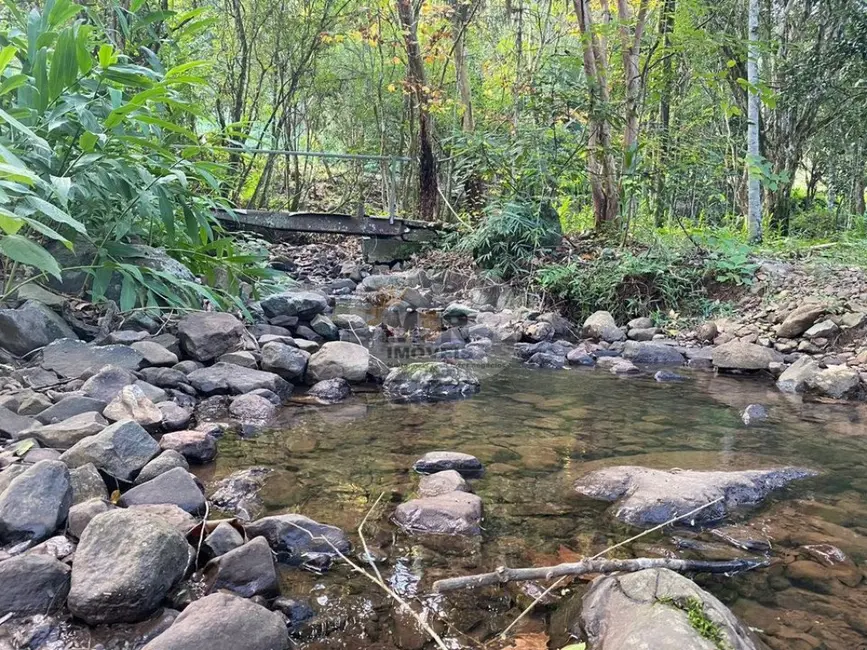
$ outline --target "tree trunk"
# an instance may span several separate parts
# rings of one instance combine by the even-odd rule
[[[462,130],[468,133],[474,131],[475,127],[472,105],[472,97],[466,55],[466,34],[469,5],[465,2],[458,0],[454,5],[454,12],[452,25],[454,45],[454,51],[453,55],[456,79],[462,111]]]
[[[436,161],[434,156],[432,122],[429,111],[427,87],[423,59],[417,36],[417,18],[410,0],[397,0],[398,15],[403,30],[408,62],[408,77],[415,99],[419,120],[419,214],[421,219],[431,221],[436,218],[438,199]]]
[[[662,227],[665,219],[666,169],[669,162],[671,139],[670,129],[671,117],[671,101],[673,82],[673,72],[671,44],[671,34],[674,28],[676,0],[664,0],[659,29],[662,43],[662,84],[659,115],[660,125],[660,150],[657,169],[655,194],[656,198],[655,221],[656,227]]]
[[[748,99],[748,130],[747,139],[749,174],[748,202],[749,206],[747,223],[750,242],[757,243],[762,241],[762,218],[761,187],[760,180],[755,169],[760,160],[759,137],[760,101],[756,88],[759,81],[758,65],[759,9],[759,0],[749,0],[748,20],[749,42],[747,68],[749,88]]]

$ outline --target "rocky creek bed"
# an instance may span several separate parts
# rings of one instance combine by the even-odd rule
[[[585,638],[591,650],[634,647],[855,648],[864,644],[865,490],[864,391],[857,348],[863,322],[851,304],[779,305],[772,337],[721,321],[683,332],[663,331],[647,318],[619,324],[602,311],[580,324],[518,306],[503,287],[471,286],[455,274],[417,270],[382,274],[332,258],[305,273],[318,286],[275,294],[251,306],[256,323],[245,325],[233,315],[201,312],[164,322],[138,315],[105,329],[65,321],[50,295],[31,291],[17,309],[0,310],[0,335],[8,353],[0,402],[0,557],[0,648],[286,648],[418,648],[431,642],[410,616],[339,557],[375,561],[392,589],[427,615],[452,648],[475,647],[503,630],[544,588],[531,582],[444,596],[430,593],[434,580],[513,566],[547,565],[594,555],[614,543],[714,499],[717,503],[690,521],[618,549],[613,557],[758,558],[771,566],[739,576],[697,578],[718,600],[688,580],[659,570],[593,582],[577,580],[549,595],[517,629],[519,648],[559,648]],[[656,623],[629,627],[617,619],[629,607]],[[366,517],[369,554],[363,553],[355,530]]]

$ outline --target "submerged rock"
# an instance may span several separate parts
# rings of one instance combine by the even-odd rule
[[[480,382],[474,374],[464,368],[455,365],[439,362],[414,363],[392,369],[385,379],[384,388],[387,397],[393,401],[402,402],[443,401],[468,397],[480,391]]]
[[[474,456],[460,452],[434,451],[427,453],[413,464],[413,469],[420,474],[432,474],[452,470],[467,478],[478,478],[484,473],[483,464]]]
[[[473,536],[481,533],[480,525],[482,516],[482,501],[476,494],[456,491],[441,495],[411,500],[398,506],[394,516],[395,522],[409,532],[418,533]]]
[[[258,511],[262,505],[259,493],[264,484],[265,480],[274,470],[266,467],[253,467],[237,471],[229,476],[217,482],[210,497],[211,503],[223,510],[234,513],[239,517],[245,520],[250,520]]]
[[[618,501],[613,515],[626,523],[642,527],[655,526],[716,500],[721,501],[698,512],[687,522],[693,525],[717,521],[726,517],[729,511],[737,506],[758,504],[772,491],[783,487],[792,481],[815,476],[817,472],[805,468],[785,467],[760,470],[730,471],[657,470],[636,466],[618,466],[594,471],[577,480],[574,486],[578,493],[593,498],[608,501]]]
[[[257,520],[246,527],[247,534],[251,538],[263,536],[282,563],[299,564],[317,555],[337,556],[337,551],[344,554],[350,551],[351,545],[344,532],[339,528],[322,523],[298,514],[286,514],[267,517]]]
[[[169,591],[183,576],[189,560],[189,546],[184,536],[159,517],[146,513],[122,509],[116,509],[96,516],[83,532],[75,557],[68,603],[70,611],[90,625],[144,620],[154,613]]]
[[[584,630],[590,650],[717,650],[724,648],[731,650],[759,650],[762,646],[748,629],[716,598],[700,588],[689,579],[666,569],[648,569],[637,572],[596,578],[583,599],[579,626]],[[698,616],[703,628],[699,630],[693,619]]]
[[[751,404],[742,412],[742,421],[747,425],[754,424],[766,420],[769,416],[767,409],[763,405],[757,404]]]

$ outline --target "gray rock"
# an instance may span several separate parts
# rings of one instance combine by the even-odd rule
[[[176,431],[184,429],[187,427],[192,417],[192,410],[183,407],[172,401],[164,401],[156,404],[162,415],[162,428],[166,431]]]
[[[73,504],[78,504],[93,499],[100,498],[106,498],[108,495],[107,488],[104,481],[96,468],[93,464],[89,463],[70,470],[70,482],[72,487],[73,495],[72,500]]]
[[[178,336],[181,347],[185,354],[198,361],[205,362],[213,360],[230,351],[239,345],[244,331],[243,324],[233,314],[214,312],[200,312],[187,315],[178,323]]]
[[[713,342],[719,334],[719,330],[717,324],[713,321],[708,321],[698,326],[696,330],[696,337],[699,342]]]
[[[105,344],[117,344],[130,345],[148,338],[149,334],[148,331],[128,330],[120,330],[109,333],[105,340]]]
[[[226,590],[246,598],[257,596],[272,598],[279,595],[279,585],[277,571],[273,555],[266,539],[262,537],[256,537],[249,542],[229,551],[210,561],[205,567],[204,571],[212,590]]]
[[[121,391],[124,387],[134,384],[136,380],[135,374],[126,369],[115,366],[105,366],[99,370],[84,383],[82,390],[85,396],[108,403],[112,401]]]
[[[359,287],[362,291],[369,292],[378,291],[389,288],[401,288],[407,286],[407,278],[401,275],[370,275],[362,279]]]
[[[627,341],[623,349],[623,357],[637,364],[656,365],[682,365],[685,359],[679,351],[670,345],[650,342]]]
[[[70,585],[70,567],[54,558],[33,554],[24,554],[0,562],[0,585],[4,585],[0,592],[0,617],[8,614],[21,615],[46,615],[63,608]]]
[[[433,497],[458,491],[461,492],[472,492],[467,482],[460,473],[454,470],[445,470],[429,474],[423,475],[419,482],[418,492],[421,497]]]
[[[555,369],[562,369],[567,365],[567,361],[566,357],[544,352],[535,352],[526,362],[527,365],[540,368]]]
[[[788,467],[740,471],[705,471],[677,470],[665,471],[635,466],[619,466],[594,471],[577,480],[574,487],[578,493],[596,499],[618,502],[613,515],[626,523],[641,527],[651,527],[665,522],[717,499],[721,501],[696,513],[689,521],[694,525],[722,520],[732,508],[742,505],[753,505],[759,503],[772,491],[783,487],[793,481],[817,475],[815,471],[802,468]]]
[[[714,348],[712,355],[713,366],[723,370],[767,370],[772,362],[783,362],[783,356],[778,352],[772,349],[754,344],[737,341],[732,341]]]
[[[205,365],[200,362],[193,360],[183,360],[171,367],[173,370],[177,370],[185,375],[187,375],[195,370],[202,368]]]
[[[148,643],[142,650],[241,650],[286,650],[289,646],[288,633],[282,617],[251,601],[224,593],[215,593],[194,602],[181,613],[169,629]],[[203,634],[203,630],[215,631],[219,629],[219,634]]]
[[[360,316],[356,314],[337,314],[333,316],[333,321],[339,330],[349,330],[354,331],[366,336],[368,332],[368,326],[366,321]]]
[[[830,339],[837,335],[841,330],[833,320],[825,320],[811,326],[804,334],[805,337],[810,339],[821,338]]]
[[[365,346],[342,341],[333,341],[324,344],[321,349],[310,357],[307,369],[308,378],[313,382],[337,378],[342,378],[350,382],[362,382],[366,380],[370,361],[370,352]]]
[[[205,538],[204,545],[210,552],[213,557],[219,557],[237,548],[241,547],[244,543],[244,538],[238,530],[227,521],[223,521],[217,525],[215,529]]]
[[[444,451],[434,451],[427,453],[413,464],[413,470],[421,474],[432,474],[452,470],[467,478],[480,478],[484,472],[483,464],[474,456],[465,453]]]
[[[69,471],[63,463],[53,460],[42,460],[14,478],[0,495],[0,543],[37,542],[47,539],[55,532],[66,519],[73,497]]]
[[[293,388],[286,380],[274,373],[245,368],[231,364],[218,363],[210,367],[198,369],[188,374],[187,378],[190,384],[200,393],[208,396],[222,394],[244,394],[260,388],[265,388],[284,398],[290,396]]]
[[[27,470],[27,466],[22,463],[15,463],[17,464],[10,465],[0,471],[0,496],[2,494],[12,481],[14,479],[19,476]]]
[[[777,386],[782,392],[791,394],[802,393],[808,388],[808,384],[820,371],[819,364],[805,354],[798,359],[785,370],[780,376],[777,381]]]
[[[386,395],[390,400],[400,402],[444,401],[468,397],[480,391],[480,383],[476,376],[464,368],[450,364],[437,362],[414,363],[392,369],[385,379],[384,388]]]
[[[270,319],[281,316],[297,317],[303,320],[310,320],[317,315],[325,312],[328,308],[327,298],[322,294],[310,291],[289,291],[268,296],[260,302],[266,317]]]
[[[38,421],[44,424],[51,424],[63,421],[83,413],[96,412],[100,414],[107,404],[106,402],[81,395],[71,395],[61,399],[57,403],[41,412],[35,417]]]
[[[351,388],[347,380],[340,378],[335,378],[317,382],[308,390],[308,396],[312,397],[318,401],[325,404],[332,404],[343,400],[349,397],[351,393]]]
[[[189,513],[194,515],[203,513],[205,508],[205,498],[194,477],[180,466],[162,473],[149,481],[137,485],[123,494],[120,499],[119,504],[125,507],[141,505],[158,505],[165,504],[174,505]]]
[[[101,433],[81,440],[61,456],[61,460],[72,468],[78,467],[90,463],[111,476],[128,481],[154,457],[160,450],[159,444],[137,423],[130,421],[121,421],[107,427]]]
[[[840,327],[847,329],[860,328],[867,320],[867,313],[861,312],[850,312],[843,315],[840,320]]]
[[[81,341],[66,339],[61,339],[50,344],[43,351],[41,364],[43,368],[53,371],[65,378],[76,378],[89,376],[106,366],[111,366],[131,371],[140,369],[145,362],[143,356],[137,351],[126,345],[115,345],[93,346]]]
[[[648,317],[641,317],[630,320],[627,324],[627,330],[640,330],[649,329],[654,327],[653,320]]]
[[[276,405],[271,401],[263,396],[257,395],[251,393],[234,398],[230,404],[229,409],[230,415],[241,422],[246,423],[263,425],[270,421],[276,413]]]
[[[686,377],[677,373],[671,371],[665,370],[659,370],[654,375],[654,379],[658,382],[662,383],[669,382],[678,382],[686,380]]]
[[[327,341],[337,340],[339,336],[339,331],[336,325],[326,316],[322,314],[318,314],[311,320],[310,325],[311,329]]]
[[[83,532],[92,519],[98,515],[116,508],[111,502],[103,498],[92,499],[73,505],[69,511],[67,527],[67,533],[74,538],[79,539]]]
[[[261,347],[261,365],[263,370],[275,373],[287,380],[294,383],[302,383],[311,354],[300,349],[278,342],[269,342]]]
[[[258,368],[258,363],[256,358],[250,351],[236,351],[223,354],[218,361],[224,363],[228,363],[233,364],[247,368],[255,369]]]
[[[240,519],[249,520],[263,506],[259,494],[267,477],[274,471],[266,467],[252,467],[237,471],[216,483],[210,499],[214,505],[228,512],[234,512]]]
[[[22,396],[17,412],[18,415],[36,417],[42,412],[52,406],[52,402],[47,396],[31,391],[27,394]]]
[[[39,390],[55,386],[60,379],[58,375],[52,371],[39,367],[31,367],[17,370],[12,373],[13,378],[25,386]]]
[[[480,526],[482,515],[482,501],[477,495],[458,491],[436,496],[417,499],[399,505],[395,512],[394,520],[400,526],[413,533],[422,533],[472,536],[481,534]]]
[[[337,557],[334,548],[345,554],[350,551],[351,546],[344,532],[336,527],[320,523],[299,514],[286,514],[261,518],[247,525],[246,530],[249,538],[264,537],[281,562],[297,565],[313,556],[322,555]]]
[[[162,423],[162,413],[150,399],[145,395],[143,390],[137,385],[124,386],[118,395],[104,408],[103,415],[109,420],[115,422],[127,420],[131,420],[136,422],[146,429],[153,429]]]
[[[13,354],[23,356],[58,339],[77,339],[76,334],[62,318],[47,306],[33,300],[29,300],[17,309],[0,309],[0,339],[3,347]]]
[[[100,413],[93,412],[86,412],[56,423],[33,428],[28,433],[41,444],[50,448],[65,450],[70,448],[84,438],[98,434],[110,424]]]
[[[826,309],[824,305],[808,304],[799,307],[789,313],[778,328],[776,333],[779,338],[794,338],[799,336],[805,332],[821,315],[825,313]]]
[[[146,619],[155,612],[170,590],[183,576],[189,560],[190,549],[185,537],[159,517],[147,513],[121,509],[117,509],[95,516],[83,533],[76,551],[68,603],[70,611],[90,625],[105,623],[133,622]]]
[[[33,464],[43,460],[59,460],[61,452],[55,449],[32,447],[23,456],[22,461],[26,464]]]
[[[844,399],[856,397],[861,392],[860,375],[855,369],[842,365],[831,365],[808,378],[806,382],[807,389],[811,393],[836,399]]]
[[[155,458],[146,464],[135,479],[135,484],[138,485],[147,482],[172,469],[181,468],[185,470],[189,470],[189,464],[182,454],[177,451],[171,449],[162,452]]]
[[[729,650],[758,650],[763,647],[746,626],[742,625],[720,601],[687,578],[666,569],[648,569],[636,572],[596,578],[583,598],[580,619],[590,650],[718,650],[723,647]],[[701,608],[703,618],[707,619],[719,634],[720,642],[704,637],[691,622],[687,609]],[[577,624],[572,632],[579,632]]]
[[[171,527],[185,536],[196,526],[197,520],[192,515],[175,504],[167,503],[160,503],[150,504],[144,503],[128,506],[130,511],[149,514],[158,517]]]
[[[193,430],[184,430],[165,434],[160,438],[159,447],[165,451],[170,450],[178,452],[189,462],[195,464],[204,464],[213,461],[217,454],[217,446],[216,439],[206,432]]]
[[[757,404],[749,404],[742,414],[742,421],[747,425],[755,424],[766,420],[769,416],[767,409],[763,405]]]
[[[617,330],[617,324],[612,315],[606,311],[597,311],[587,318],[583,325],[582,330],[585,337],[597,339],[603,339],[606,330]]]
[[[0,407],[0,437],[17,438],[25,431],[35,429],[38,425],[37,420],[28,416],[22,416],[4,407]]]
[[[140,341],[132,344],[131,347],[142,355],[146,363],[150,366],[174,366],[179,360],[176,354],[170,351],[161,345],[152,341]]]

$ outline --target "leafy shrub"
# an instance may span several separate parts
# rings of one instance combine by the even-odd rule
[[[235,295],[241,279],[265,273],[260,258],[235,254],[213,219],[212,208],[219,206],[223,167],[196,159],[200,142],[191,128],[200,109],[187,98],[203,91],[204,81],[194,73],[206,62],[194,61],[166,69],[153,50],[135,42],[136,34],[151,34],[150,25],[165,21],[166,30],[177,38],[186,30],[201,29],[206,19],[203,8],[182,14],[167,12],[137,15],[116,6],[130,55],[113,45],[99,26],[87,23],[84,7],[69,0],[49,0],[26,15],[13,3],[7,2],[11,26],[0,34],[0,212],[0,254],[6,261],[7,294],[18,280],[19,264],[35,268],[43,276],[60,277],[61,269],[55,252],[57,245],[95,252],[80,266],[93,276],[95,298],[101,298],[113,273],[121,277],[120,309],[155,305],[190,306],[206,298],[220,306],[239,305]],[[220,291],[168,274],[138,267],[130,242],[164,247],[206,277],[219,267],[224,280]]]

